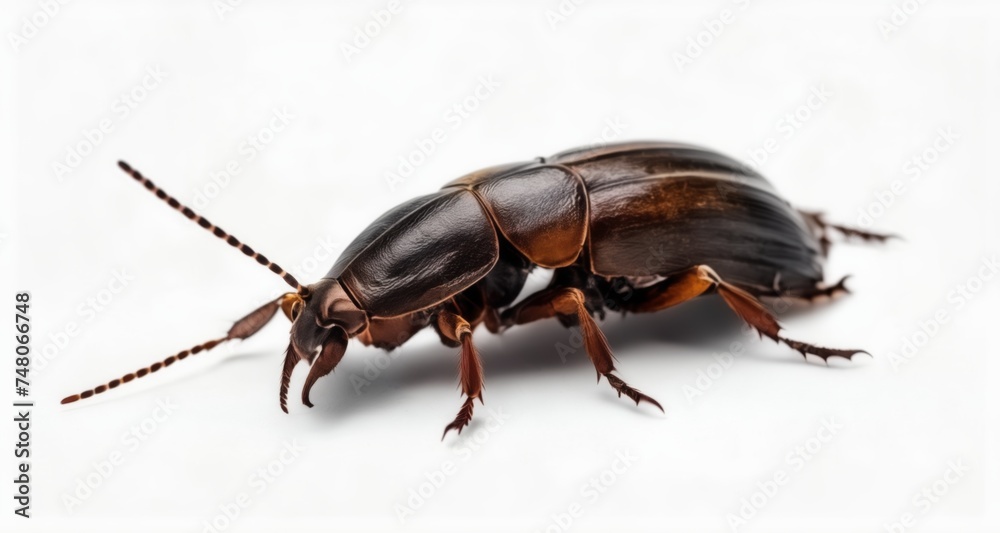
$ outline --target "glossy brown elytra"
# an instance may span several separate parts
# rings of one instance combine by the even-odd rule
[[[475,399],[482,401],[483,370],[471,333],[480,323],[495,334],[511,326],[556,316],[565,326],[579,326],[586,350],[596,370],[621,395],[662,408],[659,403],[617,377],[610,347],[593,317],[608,310],[634,313],[659,311],[705,294],[717,293],[739,317],[761,334],[807,355],[850,358],[863,350],[823,348],[784,337],[773,314],[759,301],[763,296],[811,300],[846,290],[842,282],[824,286],[822,269],[831,231],[862,239],[886,240],[889,236],[829,224],[818,214],[793,209],[760,174],[735,160],[707,149],[675,143],[635,142],[563,152],[550,158],[491,167],[456,179],[438,191],[401,204],[375,220],[344,252],[324,278],[306,287],[273,262],[186,207],[122,161],[121,168],[172,207],[283,278],[294,290],[247,314],[224,335],[88,391],[64,398],[65,404],[103,392],[225,342],[254,335],[281,309],[293,325],[280,379],[280,407],[287,412],[287,392],[292,371],[301,360],[310,366],[300,399],[310,407],[309,392],[317,380],[331,372],[344,356],[350,338],[391,351],[428,325],[435,329],[446,346],[459,347],[459,379],[465,400],[457,416],[444,430],[462,430],[471,420]],[[554,270],[549,286],[515,303],[529,272],[536,267]]]

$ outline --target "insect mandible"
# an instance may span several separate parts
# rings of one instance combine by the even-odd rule
[[[266,303],[236,322],[225,336],[202,343],[135,372],[62,400],[64,404],[99,394],[226,342],[251,337],[281,310],[292,323],[279,385],[279,405],[286,414],[289,383],[294,367],[304,360],[309,366],[300,401],[311,408],[310,391],[318,379],[332,372],[344,356],[350,339],[391,351],[428,325],[434,328],[445,345],[459,348],[459,379],[465,402],[442,435],[455,428],[460,433],[473,417],[474,400],[483,398],[484,371],[471,334],[481,324],[495,334],[511,326],[554,317],[568,327],[578,327],[587,353],[596,370],[621,395],[662,408],[658,402],[618,377],[611,349],[593,316],[611,312],[651,313],[715,292],[745,322],[760,333],[803,354],[850,358],[864,350],[826,348],[787,338],[761,298],[773,297],[810,300],[847,291],[843,281],[824,285],[822,267],[833,230],[848,237],[882,241],[892,236],[827,223],[820,214],[796,210],[755,170],[731,158],[705,148],[668,142],[632,142],[563,152],[549,158],[491,167],[460,177],[433,193],[407,201],[379,217],[355,239],[321,280],[305,287],[285,270],[175,199],[122,161],[119,166],[164,202],[283,278],[295,290]],[[516,302],[530,271],[538,267],[554,270],[549,286]]]

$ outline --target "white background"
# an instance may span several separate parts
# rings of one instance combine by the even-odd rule
[[[3,531],[162,530],[199,532],[242,493],[249,502],[227,530],[453,530],[547,531],[577,530],[731,531],[730,521],[751,498],[757,510],[738,531],[883,531],[909,512],[912,531],[998,531],[996,288],[979,267],[997,252],[998,5],[989,1],[930,2],[886,30],[899,0],[836,2],[562,2],[407,2],[360,52],[345,58],[344,48],[386,3],[248,2],[220,15],[216,2],[70,2],[16,47],[11,40],[42,7],[32,0],[5,4],[3,28],[2,299],[12,308],[14,291],[31,290],[36,366],[32,376],[32,520],[13,517],[9,498],[3,505]],[[853,294],[824,307],[781,315],[790,337],[820,344],[867,348],[875,357],[823,365],[746,332],[714,297],[647,317],[609,317],[604,324],[624,378],[664,403],[667,415],[617,399],[580,350],[559,358],[571,335],[554,322],[474,337],[486,362],[486,401],[465,433],[438,440],[462,402],[456,387],[456,354],[427,331],[397,352],[358,393],[354,386],[382,353],[353,344],[335,374],[316,384],[312,411],[293,401],[290,416],[278,410],[277,387],[287,324],[282,317],[251,340],[203,355],[91,401],[60,407],[59,399],[221,334],[245,312],[288,288],[278,279],[167,208],[115,168],[123,158],[187,202],[206,191],[215,195],[200,211],[310,283],[322,276],[348,241],[385,209],[476,168],[544,155],[598,141],[604,132],[614,140],[669,139],[706,145],[746,160],[769,141],[773,153],[759,166],[791,202],[853,225],[880,195],[890,206],[875,210],[874,227],[906,237],[884,246],[835,245],[826,273],[832,281],[848,273]],[[386,175],[437,127],[446,136],[401,184],[391,187]],[[275,108],[293,117],[251,161],[241,146],[268,125]],[[454,470],[403,523],[398,511],[447,460]],[[261,493],[251,476],[279,458],[286,440],[303,449]],[[11,411],[1,425],[3,495],[13,490]],[[612,467],[619,451],[637,458],[592,498],[580,488]],[[211,176],[234,161],[241,169],[220,191],[211,187]],[[721,374],[713,356],[743,342],[743,353]],[[69,173],[52,168],[80,144],[88,153]],[[107,119],[113,128],[89,151],[85,134]],[[768,499],[754,493],[777,474],[787,481]],[[949,319],[928,337],[917,332],[941,311]],[[483,99],[471,99],[482,77],[500,84]],[[123,437],[133,426],[152,430],[137,447]],[[701,371],[715,375],[704,394],[692,397]],[[117,294],[107,290],[116,271],[132,278]],[[135,90],[142,98],[125,116],[120,97]],[[914,156],[935,160],[918,174],[905,170]],[[139,90],[149,68],[164,72],[163,80]],[[448,111],[464,102],[476,108],[459,122]],[[122,463],[102,477],[99,465],[117,452]],[[909,358],[898,359],[907,338],[922,343]],[[841,427],[820,444],[824,419]],[[918,495],[926,488],[945,493],[932,504]],[[788,454],[810,446],[809,461],[789,460]],[[295,400],[306,372],[300,367],[291,386]],[[12,378],[3,378],[2,395],[13,401]],[[941,130],[956,138],[932,150]],[[806,107],[814,89],[831,95]],[[946,473],[954,461],[964,465],[960,478]],[[164,420],[157,401],[177,405]],[[954,291],[959,285],[979,289],[967,298]],[[786,114],[808,118],[789,130]],[[506,416],[501,426],[490,422],[490,409]],[[91,300],[104,299],[100,312],[87,312]],[[579,503],[572,525],[562,515]],[[14,374],[10,356],[0,375]]]

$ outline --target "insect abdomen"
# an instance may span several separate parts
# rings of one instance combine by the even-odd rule
[[[576,154],[564,163],[580,175],[587,185],[590,207],[589,257],[593,273],[607,276],[636,276],[665,275],[698,265],[709,265],[724,278],[736,284],[771,289],[777,277],[783,289],[812,288],[822,278],[819,244],[797,212],[776,194],[771,185],[760,175],[726,156],[694,147],[646,143],[625,145]]]

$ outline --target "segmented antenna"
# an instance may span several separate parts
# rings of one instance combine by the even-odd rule
[[[117,387],[122,384],[127,383],[135,379],[141,378],[188,357],[213,348],[219,344],[233,338],[232,336],[228,336],[221,338],[212,340],[183,351],[135,372],[127,374],[118,379],[113,380],[105,384],[83,392],[69,396],[61,400],[61,404],[67,404],[96,395]]]
[[[224,337],[208,341],[178,353],[163,360],[87,391],[64,398],[61,403],[66,404],[90,397],[155,372],[176,362],[201,352],[209,350],[226,341],[246,339],[258,332],[275,316],[282,302],[296,300],[301,301],[301,297],[295,293],[287,293],[278,299],[268,302],[236,321]]]
[[[308,289],[300,284],[294,277],[277,264],[272,262],[263,255],[258,253],[235,237],[196,213],[160,188],[147,178],[123,161],[119,161],[118,165],[123,170],[162,200],[191,220],[242,252],[281,277],[300,294],[304,295],[308,294]]]

